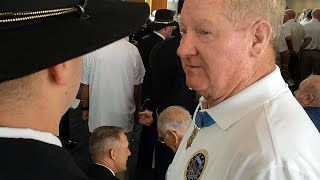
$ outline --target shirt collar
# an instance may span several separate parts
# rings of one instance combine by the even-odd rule
[[[308,22],[320,22],[318,19],[314,18],[313,18]]]
[[[156,31],[154,31],[154,33],[161,37],[164,41],[165,39],[165,37],[160,33]]]
[[[279,68],[278,69],[277,65],[273,72],[264,77],[248,87],[235,95],[227,99],[215,106],[209,109],[204,109],[201,111],[207,111],[209,114],[222,129],[226,130],[236,123],[248,114],[253,111],[267,101],[271,99],[277,95],[280,91],[287,90],[287,84],[283,80],[281,76]]]
[[[294,19],[290,19],[285,23],[284,24],[295,22],[297,21]]]
[[[115,174],[112,169],[103,164],[102,164],[95,162],[94,163],[94,164],[102,166],[106,168],[110,171],[112,172],[113,176],[115,176]]]
[[[15,138],[32,139],[40,141],[45,143],[52,144],[57,146],[62,147],[61,141],[55,136],[52,134],[48,132],[44,132],[38,131],[32,129],[24,128],[16,128],[4,127],[0,127],[0,137],[7,138]]]

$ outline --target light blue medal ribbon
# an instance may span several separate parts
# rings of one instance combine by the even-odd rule
[[[208,127],[214,124],[215,124],[215,122],[213,118],[206,112],[204,111],[205,112],[198,111],[196,115],[195,122],[195,123],[198,128]]]

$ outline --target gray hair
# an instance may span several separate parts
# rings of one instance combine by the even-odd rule
[[[285,0],[226,0],[225,4],[226,14],[226,18],[231,22],[237,24],[243,22],[248,22],[252,21],[254,17],[261,17],[268,21],[271,25],[272,29],[272,35],[270,40],[274,47],[280,33],[282,25],[284,13],[285,7],[286,9],[286,4]]]
[[[303,81],[303,87],[300,87],[299,90],[301,94],[308,94],[313,95],[314,98],[313,103],[314,104],[318,106],[320,106],[320,75],[310,75],[308,78]]]
[[[124,132],[123,131],[122,128],[113,126],[103,126],[96,128],[92,133],[89,139],[89,151],[92,158],[93,159],[99,158],[103,156],[109,151],[113,148],[114,148],[120,145],[120,134]]]
[[[174,130],[182,134],[184,134],[188,128],[192,120],[190,115],[188,111],[184,108],[179,106],[170,106],[161,112],[158,118],[157,125],[158,131],[161,132],[165,132],[169,130]]]

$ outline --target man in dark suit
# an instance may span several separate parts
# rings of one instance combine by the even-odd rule
[[[91,155],[92,163],[89,167],[87,175],[94,180],[119,180],[115,176],[116,173],[121,172],[126,170],[126,167],[128,156],[132,155],[129,149],[129,144],[126,136],[123,131],[120,127],[108,126],[102,126],[95,129],[92,133],[89,140],[89,150]]]
[[[26,3],[19,0],[2,0],[0,4],[0,26],[1,42],[0,81],[0,180],[19,180],[23,179],[38,180],[87,180],[87,176],[78,168],[67,151],[62,147],[61,142],[58,138],[59,132],[59,124],[62,116],[70,107],[79,89],[82,65],[82,55],[95,50],[136,31],[147,19],[149,12],[148,4],[142,3],[112,2],[108,0],[91,1],[87,4],[80,0],[47,1],[31,0]]]
[[[154,21],[149,22],[149,27],[154,30],[149,36],[144,37],[139,45],[139,51],[141,55],[144,65],[146,71],[143,82],[141,95],[144,109],[148,109],[153,110],[152,103],[145,103],[147,102],[151,102],[147,99],[151,99],[152,93],[152,70],[150,64],[150,55],[152,50],[155,45],[169,37],[178,24],[173,17],[176,12],[166,9],[160,9],[156,11],[156,12]],[[156,126],[152,126],[148,127],[143,125],[142,129],[140,141],[138,166],[140,167],[142,176],[141,179],[149,179],[151,178],[144,175],[148,174],[152,171],[152,164],[154,148],[156,142],[157,137]]]

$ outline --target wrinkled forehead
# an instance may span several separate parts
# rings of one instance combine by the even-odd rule
[[[180,22],[182,22],[182,23],[187,20],[208,20],[206,21],[214,20],[217,16],[221,16],[224,15],[224,1],[222,0],[185,0],[180,16]]]

